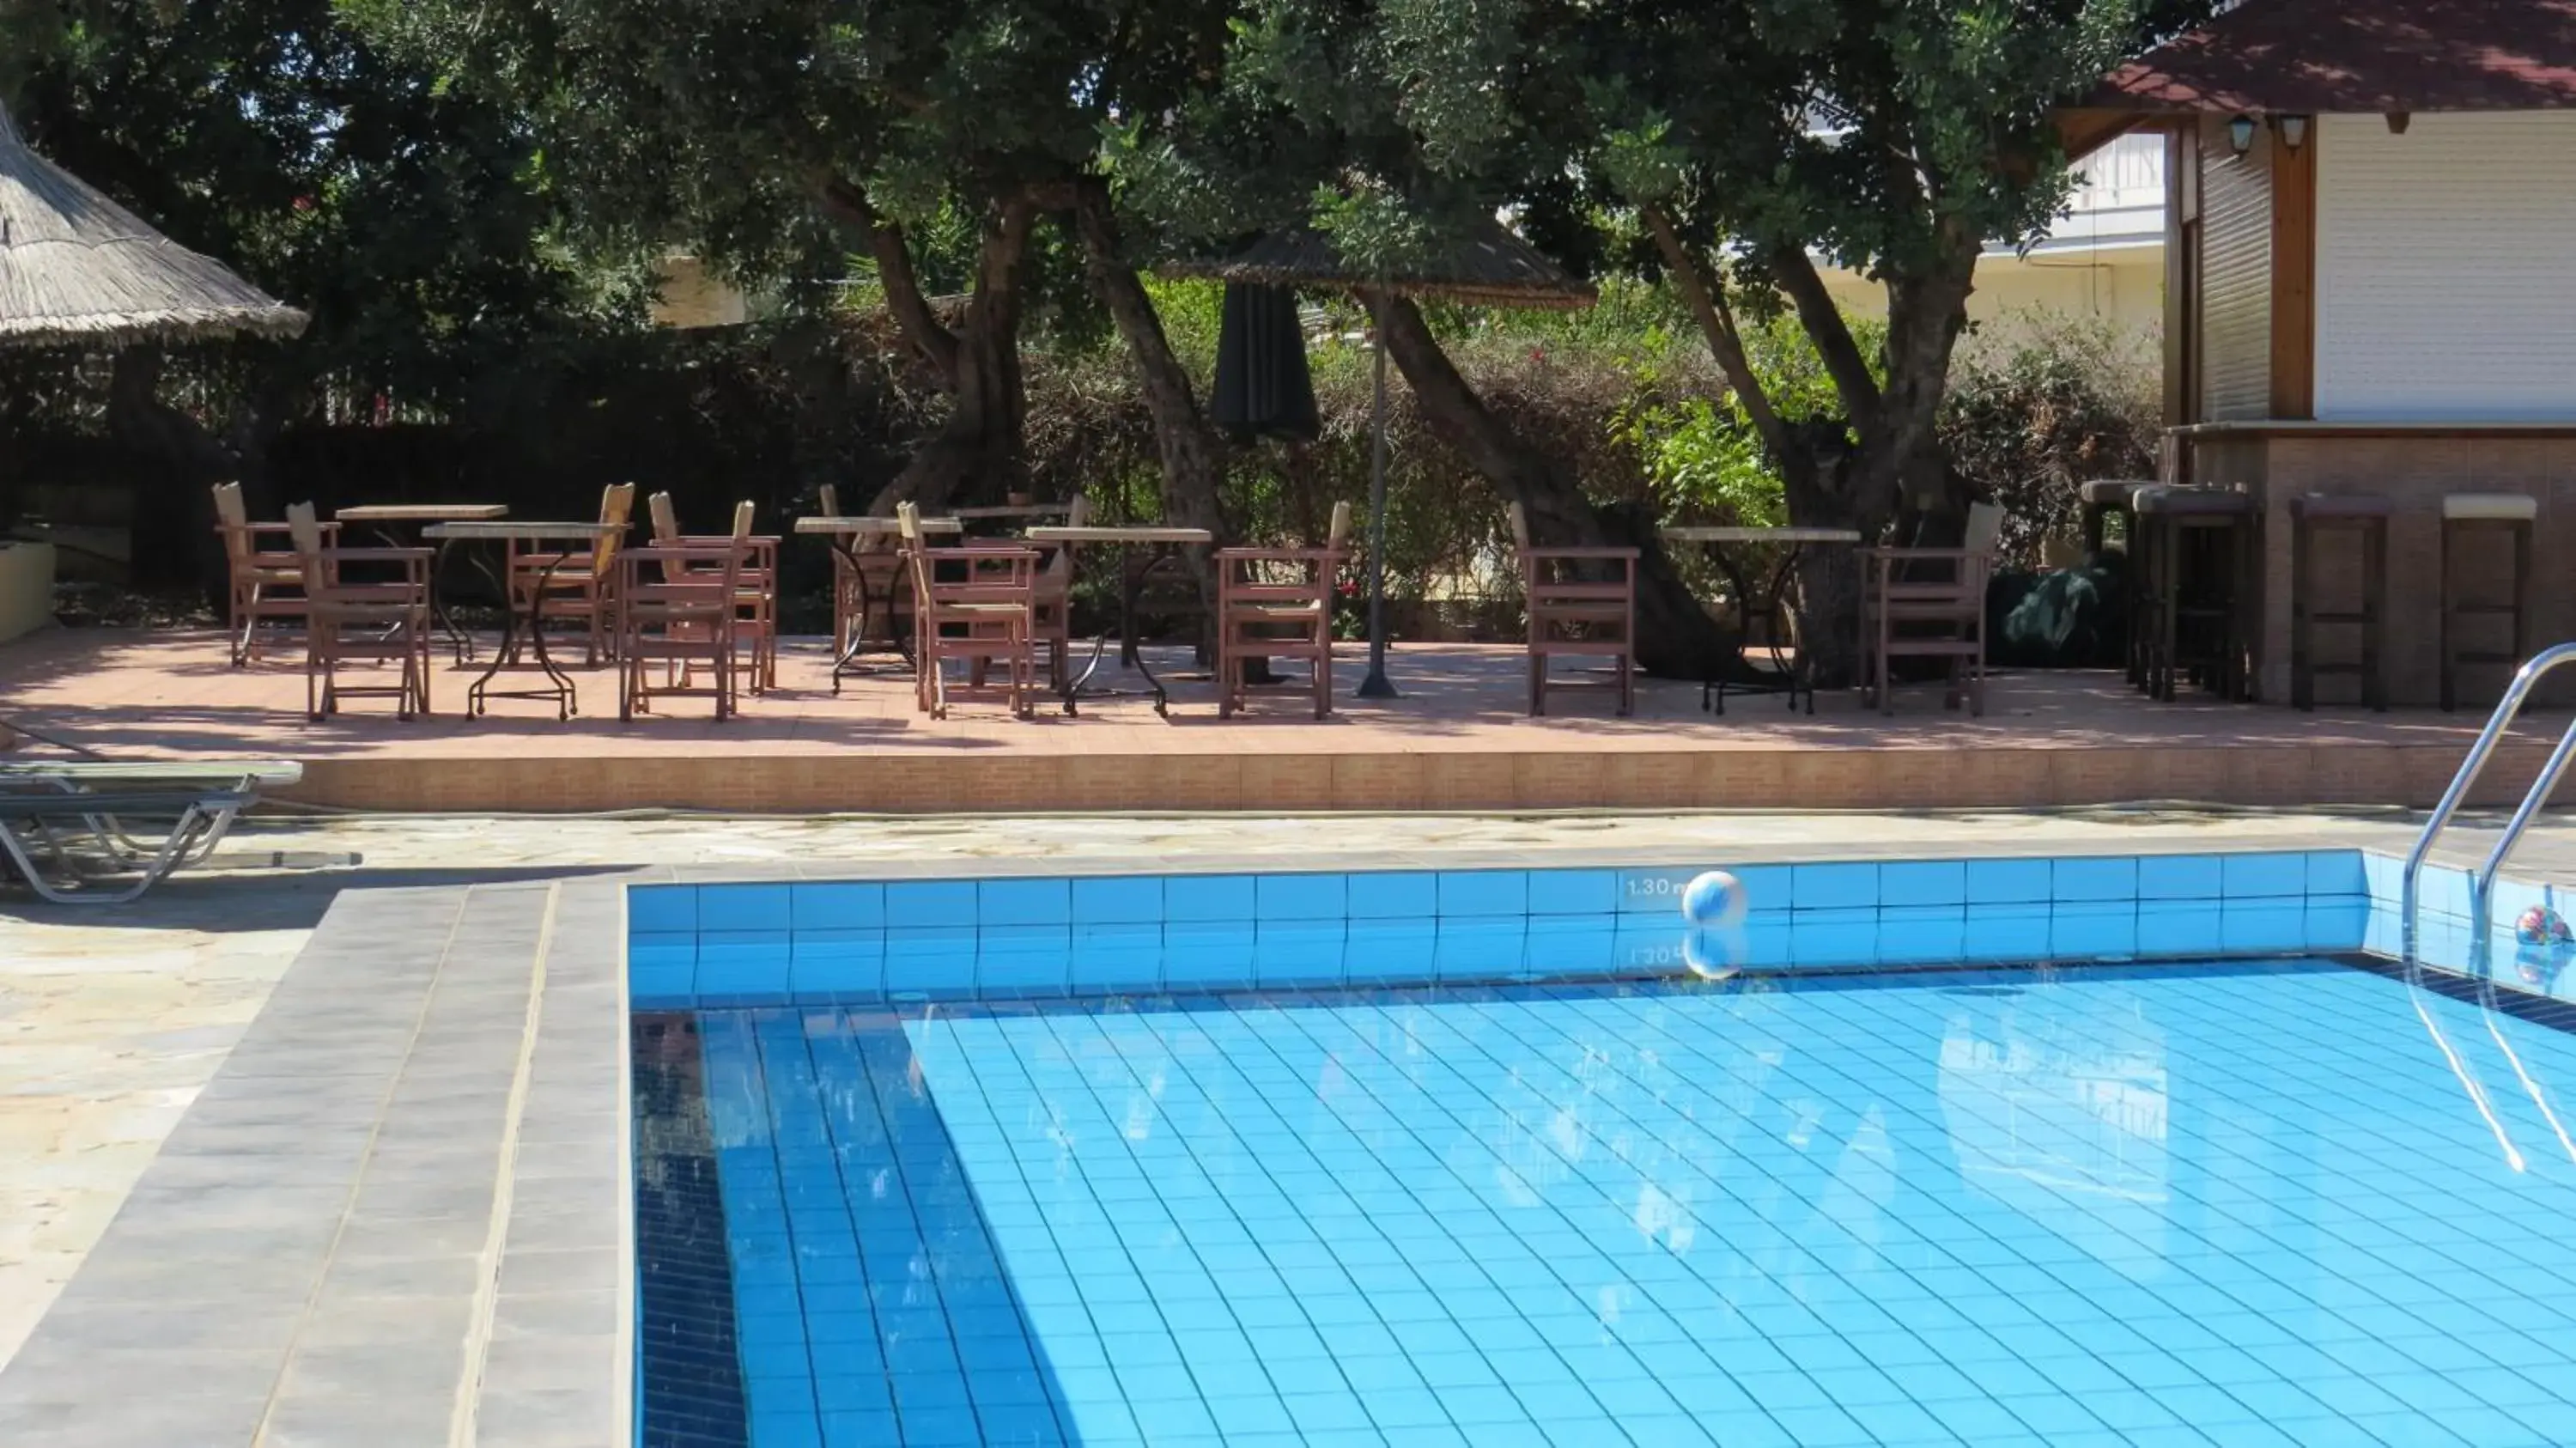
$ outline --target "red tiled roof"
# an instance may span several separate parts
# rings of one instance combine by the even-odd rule
[[[2102,109],[2243,113],[2402,112],[2526,110],[2576,106],[2576,0],[2249,0],[2244,4],[2115,72],[2081,104]]]

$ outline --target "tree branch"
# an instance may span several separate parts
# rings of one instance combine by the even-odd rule
[[[1777,457],[1787,454],[1788,435],[1751,362],[1734,317],[1723,293],[1723,280],[1710,278],[1701,257],[1682,240],[1669,212],[1660,205],[1648,205],[1642,212],[1671,276],[1701,328],[1709,348],[1766,447]]]
[[[1867,359],[1805,250],[1793,244],[1776,247],[1769,256],[1769,271],[1797,309],[1803,328],[1817,348],[1856,431],[1867,432],[1874,424],[1879,410],[1880,389],[1868,366]]]
[[[938,320],[921,288],[901,227],[880,221],[862,187],[833,171],[817,171],[810,184],[820,207],[829,218],[864,238],[875,261],[888,307],[905,337],[937,372],[948,391],[958,388],[959,344],[956,334]]]

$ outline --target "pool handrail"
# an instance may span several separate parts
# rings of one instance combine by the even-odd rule
[[[2411,962],[2417,959],[2419,880],[2422,865],[2484,769],[2506,729],[2512,724],[2540,679],[2576,657],[2576,641],[2559,643],[2532,656],[2521,665],[2427,822],[2405,862],[2401,879],[2402,959]],[[2576,723],[2571,725],[2475,877],[2470,904],[2476,940],[2483,945],[2487,932],[2483,919],[2488,886],[2533,817],[2545,803],[2576,752]]]

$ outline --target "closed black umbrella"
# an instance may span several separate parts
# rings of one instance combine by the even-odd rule
[[[1161,268],[1166,274],[1213,277],[1229,283],[1220,350],[1217,417],[1224,422],[1227,384],[1224,367],[1236,329],[1236,291],[1260,283],[1284,292],[1288,286],[1324,287],[1359,294],[1365,301],[1392,295],[1435,298],[1467,304],[1572,309],[1593,304],[1595,288],[1565,272],[1498,223],[1485,223],[1422,264],[1392,272],[1361,271],[1345,264],[1327,237],[1300,228],[1262,236],[1231,258],[1170,263]],[[1373,425],[1369,592],[1370,668],[1356,692],[1362,698],[1396,697],[1385,670],[1386,638],[1383,616],[1386,442],[1385,429],[1385,344],[1373,327]],[[1303,363],[1302,339],[1289,306],[1289,334],[1299,347],[1297,381],[1308,417],[1315,411]],[[1247,353],[1257,344],[1245,328]]]
[[[1272,434],[1306,442],[1321,431],[1303,333],[1293,290],[1283,286],[1231,282],[1225,289],[1211,416],[1215,423],[1240,441]]]

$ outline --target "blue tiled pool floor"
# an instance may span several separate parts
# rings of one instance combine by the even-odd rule
[[[1659,1445],[2478,1445],[2576,1443],[2576,1302],[2575,1191],[2576,1036],[2337,964],[2270,964],[1734,981],[1091,1002],[893,1015],[822,1008],[700,1012],[704,1083],[730,1257],[752,1444]]]

